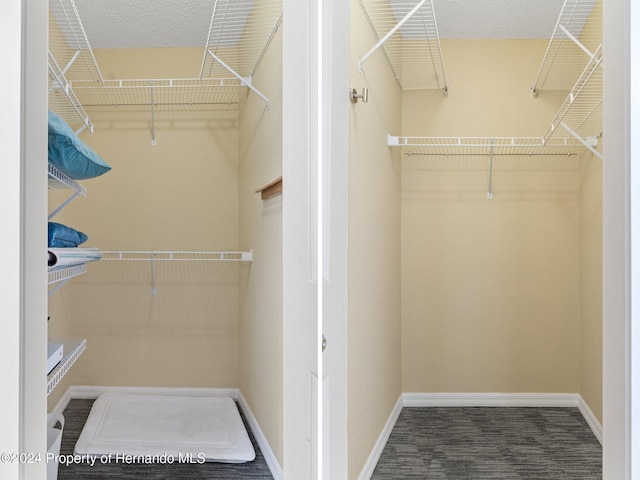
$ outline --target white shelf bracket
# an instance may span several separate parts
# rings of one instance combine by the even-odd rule
[[[388,39],[410,19],[416,12],[420,10],[427,0],[422,0],[402,19],[381,39],[359,60],[358,64],[359,72],[362,73],[362,67],[363,63],[385,43]]]
[[[391,147],[392,146],[398,146],[400,145],[400,141],[398,136],[393,136],[390,134],[389,133],[388,138],[387,145]]]
[[[267,106],[267,110],[270,110],[270,100],[263,94],[251,84],[251,78],[248,79],[239,75],[238,73],[225,63],[217,56],[210,50],[207,50],[207,53],[216,61],[244,85],[256,94],[265,101]]]
[[[54,217],[81,193],[75,191],[72,195],[59,206],[48,215],[48,220],[50,220]]]
[[[589,150],[601,160],[605,160],[604,159],[603,155],[595,149],[593,143],[593,139],[585,139],[579,135],[567,125],[563,122],[560,122],[560,124],[564,129],[581,143]],[[597,144],[597,140],[595,143]]]
[[[558,26],[567,37],[569,38],[581,49],[591,58],[593,58],[595,54],[591,52],[572,34],[561,24],[558,24]]]

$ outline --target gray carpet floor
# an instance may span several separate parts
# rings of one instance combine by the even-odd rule
[[[433,408],[403,408],[371,479],[376,480],[407,480],[440,479],[474,480],[493,479],[602,480],[602,448],[577,408],[506,408],[478,407],[468,408]]]
[[[213,463],[177,463],[135,464],[113,463],[101,465],[98,461],[93,466],[79,463],[72,463],[68,466],[59,465],[58,474],[58,480],[79,479],[86,480],[103,479],[107,480],[124,479],[134,479],[157,480],[161,479],[192,480],[273,480],[273,477],[240,409],[239,409],[256,453],[256,459],[251,462],[239,464]],[[73,399],[63,412],[65,419],[60,454],[65,455],[72,455],[74,447],[90,412],[94,400],[85,400]]]

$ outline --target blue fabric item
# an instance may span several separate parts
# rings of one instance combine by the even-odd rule
[[[49,110],[48,115],[48,161],[65,174],[74,179],[85,179],[97,177],[111,170],[111,167],[99,156],[85,144],[79,138],[63,119],[53,112]]]
[[[76,247],[88,240],[88,236],[83,233],[65,225],[53,222],[48,222],[48,247]]]

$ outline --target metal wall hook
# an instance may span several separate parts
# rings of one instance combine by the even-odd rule
[[[358,94],[357,90],[355,88],[350,90],[350,99],[352,103],[356,104],[359,98],[361,98],[363,103],[367,103],[368,101],[369,91],[368,93],[368,88],[363,88],[362,90],[362,94]]]

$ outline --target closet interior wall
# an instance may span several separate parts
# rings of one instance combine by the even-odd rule
[[[494,156],[493,198],[488,200],[489,156],[445,155],[404,156],[402,162],[402,362],[403,392],[580,393],[597,418],[602,422],[601,211],[601,160],[582,147],[577,155]],[[568,90],[545,90],[533,99],[526,91],[537,71],[548,41],[526,40],[441,40],[451,92],[446,99],[439,92],[403,91],[402,112],[402,135],[463,136],[542,136],[567,96]]]
[[[52,409],[68,385],[241,388],[281,464],[282,430],[281,260],[280,237],[281,211],[277,198],[264,202],[254,190],[281,174],[281,25],[255,73],[253,84],[271,95],[269,110],[263,99],[246,90],[240,106],[214,108],[170,105],[155,110],[155,146],[151,142],[152,119],[147,105],[109,108],[85,106],[94,125],[94,134],[83,131],[80,138],[114,167],[111,172],[98,180],[85,181],[89,194],[84,202],[74,201],[55,219],[89,234],[89,243],[105,250],[237,251],[241,245],[255,252],[253,262],[180,262],[96,261],[86,274],[75,278],[49,298],[50,334],[87,338],[87,351],[48,400]],[[201,48],[154,48],[94,49],[95,56],[105,79],[154,78],[193,78],[199,75],[203,52]],[[50,203],[55,204],[64,193],[50,191]],[[156,291],[152,294],[152,274]]]
[[[399,131],[401,124],[401,89],[384,55],[380,50],[368,59],[361,75],[358,69],[358,61],[377,41],[358,0],[351,0],[351,87],[361,92],[363,88],[369,88],[369,101],[350,105],[350,112],[348,244],[349,248],[348,311],[348,470],[350,479],[358,477],[401,393],[400,335],[400,152],[387,148],[386,139],[390,132]]]

